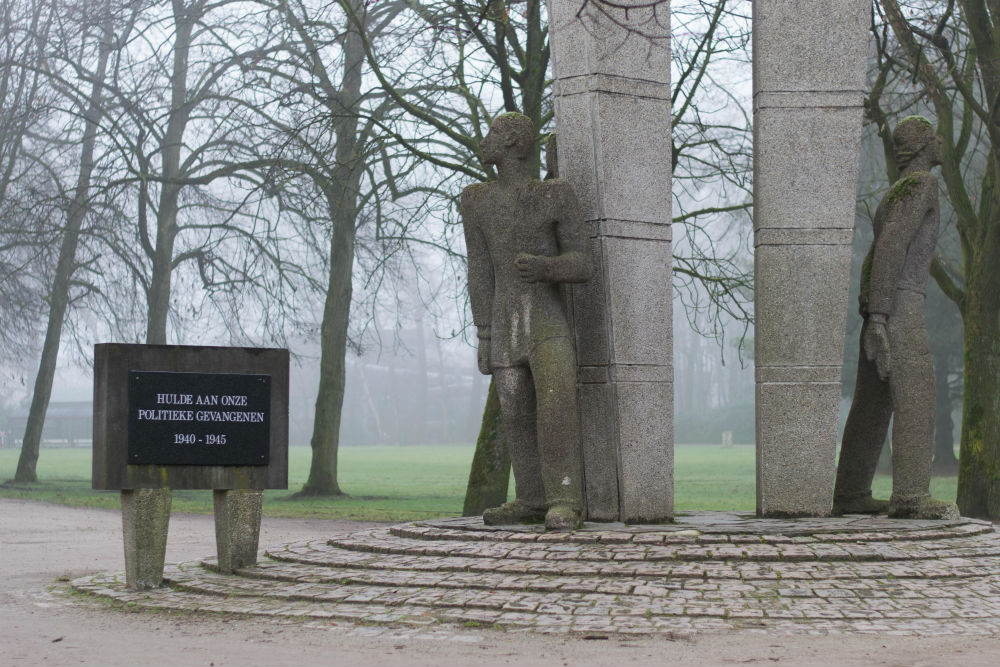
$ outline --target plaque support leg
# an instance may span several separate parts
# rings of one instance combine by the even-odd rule
[[[257,557],[262,511],[262,491],[258,490],[235,489],[231,490],[217,490],[213,492],[218,561],[219,572],[230,573],[237,569],[253,565],[257,562]]]
[[[127,586],[134,590],[143,590],[158,587],[162,583],[172,495],[170,489],[136,489],[121,491],[123,530]]]

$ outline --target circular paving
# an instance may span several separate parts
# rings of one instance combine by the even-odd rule
[[[888,632],[914,634],[997,634],[1000,630],[1000,536],[988,522],[965,519],[954,521],[910,521],[854,516],[824,519],[767,520],[740,513],[702,512],[679,515],[677,523],[664,526],[625,526],[621,524],[588,524],[573,533],[545,533],[538,527],[486,527],[479,518],[445,519],[407,523],[265,549],[257,565],[227,576],[217,573],[212,559],[167,567],[165,588],[135,593],[124,588],[124,574],[105,574],[74,580],[74,589],[137,607],[413,625],[446,623],[563,633],[627,633],[683,635],[695,632],[747,629],[780,633]]]

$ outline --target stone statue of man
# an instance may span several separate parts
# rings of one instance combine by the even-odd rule
[[[834,514],[888,512],[890,517],[931,519],[958,518],[957,506],[930,498],[930,485],[935,415],[935,386],[924,315],[925,289],[938,234],[939,220],[938,183],[930,169],[941,164],[941,143],[930,122],[921,117],[909,117],[899,122],[893,134],[895,157],[901,174],[878,206],[874,220],[874,239],[862,270],[860,309],[864,321],[861,333],[861,347],[854,398],[845,427],[834,494]],[[873,499],[871,486],[878,459],[892,418],[893,490],[889,501]]]
[[[540,181],[533,175],[529,157],[534,143],[534,129],[528,117],[510,112],[496,118],[481,145],[483,162],[497,167],[498,180],[466,187],[460,201],[468,253],[469,290],[473,319],[478,331],[478,363],[480,372],[493,375],[501,406],[501,417],[515,479],[516,500],[484,512],[484,523],[497,525],[544,520],[547,530],[568,530],[579,526],[583,504],[580,422],[576,398],[576,362],[573,341],[559,284],[588,281],[593,271],[587,235],[574,191],[567,182],[559,179]]]

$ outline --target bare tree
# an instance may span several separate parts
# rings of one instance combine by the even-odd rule
[[[424,205],[427,195],[436,191],[436,186],[422,184],[416,169],[420,166],[407,151],[400,153],[396,139],[380,135],[380,130],[394,123],[391,104],[384,95],[363,83],[367,67],[365,44],[378,43],[387,59],[406,48],[405,36],[396,33],[395,19],[406,6],[401,2],[369,4],[356,0],[322,3],[284,2],[268,5],[280,30],[281,50],[259,64],[281,101],[279,111],[268,116],[273,133],[269,179],[282,182],[281,205],[294,211],[300,221],[299,229],[313,251],[319,252],[325,275],[312,283],[322,297],[322,315],[319,329],[320,373],[311,443],[312,455],[309,477],[298,495],[341,495],[336,469],[340,430],[352,314],[360,314],[354,282],[356,271],[366,278],[363,294],[376,293],[383,275],[392,268],[393,257],[403,245],[417,240],[410,235],[409,222],[429,212]]]
[[[23,360],[25,350],[33,347],[38,325],[44,317],[43,299],[51,272],[47,270],[57,246],[58,232],[49,224],[44,224],[52,202],[51,193],[39,184],[46,181],[44,170],[26,155],[26,142],[30,143],[30,134],[41,126],[46,119],[48,102],[41,69],[46,53],[46,43],[52,16],[48,3],[5,0],[0,3],[0,221],[0,314],[7,325],[0,330],[0,352],[8,360]]]
[[[70,290],[77,264],[77,250],[91,192],[91,182],[95,167],[95,151],[98,130],[104,110],[104,88],[113,47],[115,28],[110,3],[105,3],[93,16],[83,15],[80,22],[68,22],[61,25],[59,45],[68,46],[74,42],[70,37],[82,28],[85,38],[82,42],[83,51],[65,55],[66,60],[80,63],[74,77],[88,85],[89,94],[73,100],[72,112],[83,118],[77,179],[71,195],[65,203],[65,221],[61,231],[61,240],[57,263],[48,296],[48,322],[20,455],[14,482],[37,482],[36,466],[45,416],[50,398],[62,331],[70,298]],[[89,60],[92,69],[85,68]]]

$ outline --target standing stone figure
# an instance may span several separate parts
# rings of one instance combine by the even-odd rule
[[[516,500],[484,512],[484,522],[493,525],[543,520],[548,530],[569,530],[579,525],[583,503],[582,456],[580,446],[580,423],[576,397],[576,358],[560,283],[587,282],[592,272],[588,240],[574,191],[567,182],[557,179],[540,181],[532,175],[529,159],[535,131],[528,117],[510,112],[496,118],[481,145],[483,162],[497,166],[498,181],[467,186],[460,201],[468,253],[469,289],[473,319],[478,331],[478,364],[480,372],[493,375],[501,406],[501,417],[515,479]]]
[[[900,121],[893,134],[895,155],[901,174],[880,203],[874,218],[874,239],[862,270],[860,312],[864,319],[855,393],[845,428],[834,494],[834,514],[887,512],[891,517],[932,519],[959,518],[957,506],[930,498],[930,485],[935,415],[935,393],[933,369],[927,338],[924,308],[926,283],[938,235],[939,217],[938,184],[930,169],[941,164],[941,143],[929,121],[921,117],[910,117]],[[870,486],[892,416],[893,491],[889,501],[873,499]]]

